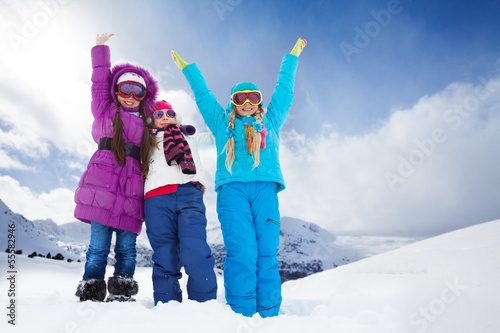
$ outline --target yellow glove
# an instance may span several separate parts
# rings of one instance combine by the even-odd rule
[[[173,60],[179,69],[183,70],[185,67],[189,65],[189,63],[185,62],[176,52],[172,50],[171,53],[171,57],[172,55]]]
[[[300,54],[305,46],[306,46],[307,42],[305,39],[303,39],[299,38],[290,54],[294,55],[297,57],[299,57]]]

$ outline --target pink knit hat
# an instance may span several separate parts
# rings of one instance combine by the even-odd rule
[[[154,107],[153,112],[159,110],[166,110],[170,109],[173,110],[173,109],[172,105],[164,100],[160,101],[158,101],[156,102]]]

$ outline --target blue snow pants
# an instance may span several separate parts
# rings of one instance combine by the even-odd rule
[[[278,252],[280,227],[279,206],[275,182],[255,181],[257,182],[236,182],[224,184],[218,188],[218,194],[217,211],[222,230],[226,253],[224,268],[224,283],[226,300],[234,312],[243,314],[245,316],[252,316],[257,312],[263,317],[278,316],[282,299],[281,294],[281,281],[279,273],[277,256]]]
[[[146,199],[144,211],[147,235],[154,252],[152,259],[154,263],[152,276],[154,293],[154,304],[161,302],[166,303],[172,300],[182,302],[182,292],[178,281],[182,275],[180,270],[183,265],[188,276],[187,291],[189,299],[202,302],[216,298],[217,284],[214,269],[214,259],[211,254],[211,250],[206,241],[206,228],[207,222],[205,214],[205,208],[202,198],[202,192],[199,186],[191,183],[179,185],[176,192]]]

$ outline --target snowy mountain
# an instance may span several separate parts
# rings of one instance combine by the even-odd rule
[[[315,224],[290,217],[283,217],[281,221],[280,244],[278,251],[279,268],[282,281],[293,280],[359,260],[378,252],[399,247],[406,243],[414,242],[414,239],[406,239],[402,242],[393,242],[391,238],[386,238],[377,245],[377,250],[373,245],[373,237],[369,247],[372,253],[368,255],[360,242],[361,238],[343,237],[337,237]],[[16,249],[27,255],[35,252],[40,256],[46,256],[50,253],[51,258],[59,252],[66,260],[85,262],[85,256],[90,238],[90,225],[80,222],[72,222],[57,226],[51,219],[30,221],[18,214],[14,213],[0,200],[0,221],[2,225],[12,223],[16,225]],[[224,264],[225,250],[220,226],[207,230],[207,239],[216,260],[216,268],[223,269]],[[152,267],[152,251],[144,228],[137,240],[137,267]],[[113,239],[111,252],[108,261],[109,266],[114,264]],[[0,237],[0,243],[3,247],[6,234],[2,233]]]
[[[500,243],[497,238],[500,233],[500,219],[431,238],[388,252],[283,284],[283,301],[279,317],[262,319],[258,314],[249,319],[234,313],[225,303],[223,277],[219,274],[217,300],[201,303],[188,300],[185,290],[187,279],[185,275],[180,280],[184,298],[182,303],[174,302],[153,306],[151,268],[138,267],[135,275],[140,287],[135,303],[122,303],[78,302],[74,294],[84,263],[69,263],[41,258],[28,259],[25,255],[16,257],[16,272],[0,280],[0,301],[10,307],[4,307],[4,319],[0,321],[0,332],[119,332],[156,331],[220,333],[246,332],[263,333],[271,332],[410,333],[500,333],[500,318],[498,314],[498,301],[500,297]],[[7,262],[7,253],[0,253],[0,262]]]
[[[331,233],[313,223],[290,217],[281,217],[280,244],[278,250],[279,270],[283,282],[300,278],[325,270],[333,268],[364,258],[358,249],[352,247],[352,242],[344,241],[343,245],[338,245],[338,238]],[[225,251],[220,227],[208,230],[207,237],[215,258],[217,268],[223,269],[224,263]],[[394,243],[395,246],[402,246],[398,243]]]
[[[315,224],[298,219],[287,217],[281,218],[280,243],[278,250],[279,270],[283,282],[303,277],[354,261],[353,252],[350,248],[336,246],[334,243],[336,239],[334,235]],[[222,238],[220,227],[207,230],[207,238],[216,259],[216,267],[223,270],[224,264],[225,250]]]
[[[9,245],[15,245],[15,249],[20,253],[27,255],[35,252],[44,256],[48,255],[53,256],[59,253],[65,257],[72,260],[76,257],[64,248],[60,247],[56,244],[56,238],[50,230],[58,230],[60,227],[50,220],[42,222],[38,221],[35,222],[28,220],[21,215],[13,212],[0,200],[0,223],[3,227],[0,237],[0,244],[5,251]],[[43,222],[44,228],[39,227]],[[7,242],[9,238],[12,242]]]

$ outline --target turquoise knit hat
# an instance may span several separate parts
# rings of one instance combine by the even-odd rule
[[[231,90],[231,95],[236,92],[238,91],[251,90],[255,90],[260,91],[258,87],[254,84],[250,82],[242,82],[233,86]]]

